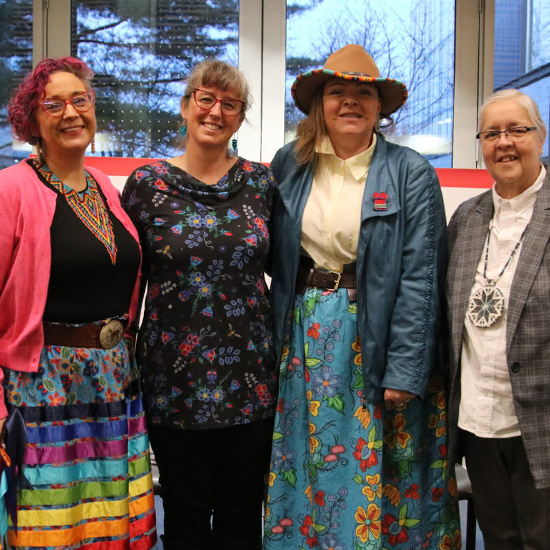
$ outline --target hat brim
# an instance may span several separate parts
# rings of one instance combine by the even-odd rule
[[[408,95],[408,91],[404,83],[394,79],[385,78],[345,73],[323,69],[316,69],[302,74],[297,77],[292,86],[291,91],[295,104],[301,111],[307,115],[310,110],[318,88],[327,81],[335,77],[351,81],[371,83],[375,84],[379,90],[381,101],[381,116],[389,116],[403,106],[407,99]]]

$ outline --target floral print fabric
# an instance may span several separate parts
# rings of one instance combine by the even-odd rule
[[[22,372],[5,369],[5,395],[10,411],[16,406],[25,423],[27,442],[22,472],[32,488],[22,487],[17,494],[17,528],[10,525],[8,539],[11,548],[21,550],[36,548],[44,550],[96,548],[148,550],[157,548],[156,521],[148,437],[136,366],[131,364],[126,341],[122,341],[110,350],[49,345],[43,347],[37,372]]]
[[[265,166],[240,159],[216,185],[206,185],[165,160],[139,168],[128,179],[123,195],[123,204],[138,229],[144,252],[144,275],[148,282],[144,317],[138,344],[138,361],[142,370],[148,418],[151,423],[199,429],[230,426],[273,416],[276,384],[268,291],[264,276],[265,263],[269,250],[269,224],[276,186],[272,174]]]
[[[386,411],[381,404],[367,404],[364,409],[361,402],[362,386],[361,347],[357,337],[356,306],[348,301],[346,290],[333,292],[310,288],[305,295],[296,297],[291,334],[286,340],[280,374],[280,392],[276,415],[265,524],[265,548],[269,550],[298,550],[312,548],[339,550],[458,550],[461,546],[456,480],[448,475],[446,455],[446,413],[442,382],[434,376],[424,399],[411,401],[403,411]]]

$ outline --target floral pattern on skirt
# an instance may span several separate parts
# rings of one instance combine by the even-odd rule
[[[347,291],[328,292],[311,288],[296,298],[291,334],[286,340],[280,374],[280,393],[275,424],[265,523],[265,548],[271,550],[321,548],[325,550],[421,550],[459,550],[461,546],[456,480],[448,475],[446,453],[446,407],[442,380],[434,375],[424,399],[411,401],[403,411],[386,411],[380,403],[363,406],[361,400],[363,386],[360,343],[357,334],[356,305],[348,302]]]
[[[12,548],[24,549],[39,548],[44,550],[85,548],[89,550],[149,550],[157,547],[156,524],[148,437],[136,369],[131,368],[126,342],[122,341],[110,350],[46,346],[42,350],[38,373],[19,372],[5,369],[5,386],[8,408],[17,407],[24,420],[28,439],[22,472],[33,488],[22,489],[17,496],[17,530],[10,525],[8,537]]]

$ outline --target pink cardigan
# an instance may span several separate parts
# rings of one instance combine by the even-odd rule
[[[57,194],[41,182],[32,168],[25,161],[0,171],[0,366],[18,371],[37,372],[41,352],[44,342],[42,319],[47,297],[51,260],[50,228],[55,210]],[[100,185],[110,209],[139,244],[137,231],[120,204],[119,194],[106,175],[95,169],[85,167]],[[133,291],[129,315],[129,327],[134,324],[139,298],[140,275],[138,276]],[[0,418],[7,416],[2,386],[3,374],[0,368]]]

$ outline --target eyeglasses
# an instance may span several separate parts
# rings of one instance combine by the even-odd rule
[[[61,117],[64,113],[67,105],[71,104],[75,110],[82,113],[87,111],[94,105],[95,97],[95,93],[92,89],[88,91],[76,94],[70,98],[66,99],[59,97],[48,98],[40,102],[41,109],[52,117]]]
[[[476,138],[483,142],[487,142],[494,141],[500,138],[500,135],[504,133],[507,138],[512,141],[519,141],[523,139],[528,133],[532,131],[537,130],[537,127],[519,126],[499,131],[495,130],[491,130],[478,133],[476,136]]]
[[[221,110],[224,115],[233,116],[240,114],[245,107],[246,103],[243,101],[229,97],[221,99],[216,98],[216,96],[210,92],[200,89],[198,89],[192,92],[196,105],[203,110],[210,110],[219,102],[221,106]]]

